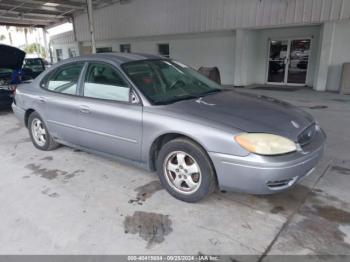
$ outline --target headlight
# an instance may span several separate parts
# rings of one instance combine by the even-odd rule
[[[284,137],[271,134],[261,133],[243,133],[235,137],[235,141],[241,146],[250,152],[263,155],[274,155],[283,154],[291,152],[296,151],[297,148],[295,143],[289,139]]]

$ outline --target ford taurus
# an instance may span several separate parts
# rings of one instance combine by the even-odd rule
[[[183,201],[194,202],[201,200],[217,188],[256,194],[269,194],[289,189],[304,177],[311,173],[322,156],[326,135],[311,115],[287,103],[268,97],[239,93],[231,89],[225,89],[189,67],[179,62],[158,56],[139,54],[98,54],[66,60],[56,64],[39,76],[30,84],[17,90],[13,107],[15,114],[28,128],[30,136],[35,147],[42,150],[53,150],[61,144],[92,152],[117,159],[124,159],[158,173],[161,182],[171,195]]]

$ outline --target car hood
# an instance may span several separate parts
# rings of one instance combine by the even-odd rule
[[[21,69],[23,64],[24,58],[26,53],[21,50],[17,48],[5,45],[0,45],[0,58],[1,56],[0,63],[0,68],[11,69],[15,70],[20,69]]]
[[[256,132],[269,133],[284,136],[296,141],[299,134],[306,128],[312,124],[314,120],[312,116],[298,108],[287,103],[270,97],[239,93],[232,90],[227,90],[198,99],[185,100],[175,103],[166,106],[166,110],[173,112],[180,116],[186,116],[189,118],[200,118],[211,123],[215,123],[240,130],[246,132]]]

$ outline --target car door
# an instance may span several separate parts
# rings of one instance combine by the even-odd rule
[[[41,108],[43,112],[38,112],[45,116],[45,121],[52,136],[59,139],[70,143],[77,144],[77,125],[79,104],[77,100],[78,87],[80,82],[80,78],[85,62],[76,62],[59,67],[46,77],[41,85],[44,90],[39,97],[40,103],[42,104]]]
[[[90,62],[84,75],[81,95],[78,120],[79,128],[79,138],[82,146],[105,153],[130,159],[135,161],[140,160],[142,128],[142,105],[138,103],[129,103],[131,89],[129,84],[118,70],[110,64],[99,62]]]

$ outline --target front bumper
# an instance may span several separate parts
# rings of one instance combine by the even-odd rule
[[[216,170],[219,186],[221,190],[226,190],[242,192],[253,194],[270,194],[283,191],[291,187],[303,178],[311,173],[319,161],[322,157],[324,149],[324,144],[326,137],[325,133],[320,129],[318,129],[311,143],[296,152],[284,155],[276,156],[264,156],[253,154],[243,157],[212,152],[209,153]]]

